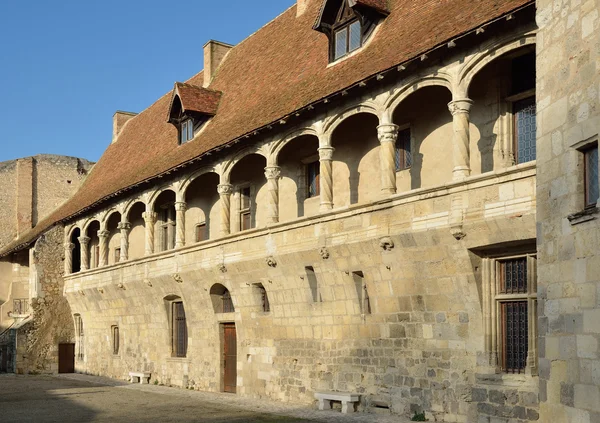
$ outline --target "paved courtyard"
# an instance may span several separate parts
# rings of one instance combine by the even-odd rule
[[[21,376],[0,374],[0,419],[1,423],[24,422],[78,422],[109,422],[113,423],[158,422],[271,423],[349,422],[402,423],[408,421],[397,416],[359,413],[343,415],[337,411],[317,411],[312,408],[259,400],[240,398],[234,395],[199,392],[161,386],[130,384],[109,379],[83,375],[39,376]]]

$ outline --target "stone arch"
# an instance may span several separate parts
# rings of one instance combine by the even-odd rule
[[[247,156],[254,154],[262,156],[267,160],[270,158],[267,152],[265,152],[265,146],[251,146],[243,149],[237,152],[231,159],[227,160],[223,163],[223,170],[221,174],[221,181],[230,181],[231,172],[237,163]]]
[[[212,166],[213,167],[204,167],[197,170],[189,174],[183,179],[180,181],[179,188],[180,193],[183,199],[190,184],[199,177],[205,174],[210,173],[214,173],[220,175],[216,167]]]
[[[95,222],[97,222],[102,228],[102,221],[96,216],[89,218],[83,223],[81,230],[82,235],[86,235],[90,225]]]
[[[68,240],[70,240],[74,231],[77,229],[79,229],[81,234],[81,229],[78,224],[72,224],[68,226],[65,231],[65,238]]]
[[[214,313],[235,312],[235,308],[233,302],[233,298],[231,295],[231,291],[224,285],[220,283],[216,283],[211,286],[209,293],[213,307]]]
[[[149,211],[149,210],[153,210],[155,204],[154,204],[156,200],[163,192],[167,191],[171,191],[175,193],[176,196],[178,191],[177,187],[172,184],[170,184],[159,188],[151,192],[148,197],[146,204],[146,210]]]
[[[112,207],[101,215],[99,220],[102,227],[106,228],[107,223],[114,213],[119,213],[122,217],[123,215],[121,211],[115,207]]]
[[[363,113],[372,114],[376,116],[379,120],[381,118],[380,107],[374,103],[370,102],[366,102],[355,106],[350,107],[339,113],[333,117],[325,124],[323,129],[324,133],[328,134],[330,139],[331,135],[340,124],[352,116]]]
[[[537,36],[533,33],[528,33],[505,41],[482,53],[476,55],[465,63],[459,72],[458,79],[458,85],[460,92],[467,96],[473,78],[488,64],[507,53],[529,45],[535,45]]]
[[[279,154],[284,147],[290,142],[295,139],[304,135],[313,135],[319,137],[317,132],[314,128],[306,127],[304,128],[298,129],[288,133],[281,139],[274,142],[271,147],[269,156],[273,159],[274,163],[278,163]]]
[[[128,222],[129,220],[129,216],[132,208],[138,203],[144,204],[144,207],[146,207],[146,204],[142,197],[138,197],[130,199],[123,203],[122,208],[122,215]]]
[[[400,89],[388,98],[384,106],[384,120],[391,122],[395,110],[404,100],[412,94],[420,89],[431,86],[439,86],[447,88],[452,94],[453,90],[453,85],[451,75],[441,72],[435,75],[431,75],[417,78],[417,79]]]

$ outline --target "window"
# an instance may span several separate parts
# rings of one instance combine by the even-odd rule
[[[306,275],[311,293],[312,298],[313,302],[322,302],[322,298],[319,290],[318,281],[313,267],[308,265],[305,269]]]
[[[585,206],[588,208],[596,206],[600,196],[598,166],[598,146],[597,144],[592,147],[584,151],[584,162],[585,184]]]
[[[266,289],[264,287],[262,284],[259,283],[254,285],[258,293],[260,300],[261,307],[263,312],[270,312],[270,305]]]
[[[194,135],[193,124],[193,120],[191,119],[187,119],[183,121],[182,121],[180,125],[180,144],[182,144],[193,139]]]
[[[396,171],[404,170],[410,168],[412,164],[411,143],[411,131],[409,127],[398,132],[398,136],[396,141],[395,150],[395,165]]]
[[[351,273],[354,281],[361,314],[371,314],[371,310],[370,301],[364,275],[362,271],[356,271]]]
[[[120,261],[121,249],[120,247],[116,247],[114,251],[114,261],[115,263],[119,263]]]
[[[245,187],[240,189],[240,229],[241,231],[249,229],[252,227],[251,216],[251,192],[250,187]]]
[[[13,300],[13,314],[21,315],[27,313],[29,308],[29,303],[28,299],[17,299]]]
[[[353,51],[359,48],[362,44],[361,35],[361,26],[359,20],[354,21],[346,24],[340,28],[335,30],[334,35],[335,46],[334,47],[334,61]]]
[[[235,312],[235,310],[231,295],[228,289],[224,285],[217,283],[212,286],[210,290],[210,294],[213,307],[215,313],[230,313]]]
[[[207,240],[208,238],[207,226],[205,222],[198,224],[195,227],[195,236],[196,242]]]
[[[82,319],[79,313],[74,315],[75,334],[77,342],[76,356],[77,360],[82,361],[84,358],[84,332]]]
[[[528,371],[532,373],[536,372],[536,312],[537,302],[536,259],[535,255],[528,254],[519,256],[484,260],[484,272],[487,266],[489,273],[489,295],[489,312],[484,311],[484,315],[490,315],[485,319],[490,319],[486,326],[491,343],[485,347],[490,350],[492,359],[491,365],[496,366],[506,373],[524,373]],[[498,330],[493,330],[494,325]]]
[[[160,223],[160,228],[159,239],[161,251],[166,251],[175,248],[175,227],[176,223],[175,218],[175,209],[173,204],[169,205],[165,205],[161,208]]]
[[[307,186],[307,198],[316,197],[320,195],[320,161],[317,161],[306,164]]]
[[[177,357],[186,357],[187,351],[188,338],[186,318],[183,302],[179,301],[173,301],[171,304],[171,316],[172,320],[171,325],[172,331],[171,335],[172,341],[172,356]]]
[[[226,313],[235,312],[231,296],[228,290],[226,290],[222,295],[222,307],[223,313]]]
[[[536,101],[534,96],[513,102],[513,112],[515,137],[515,155],[516,163],[525,163],[536,159]]]
[[[120,340],[119,337],[119,327],[115,325],[111,326],[112,346],[113,355],[118,355],[119,353]]]

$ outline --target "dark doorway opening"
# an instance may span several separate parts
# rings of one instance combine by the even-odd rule
[[[59,366],[58,373],[74,373],[75,369],[75,343],[67,343],[65,344],[59,344]]]

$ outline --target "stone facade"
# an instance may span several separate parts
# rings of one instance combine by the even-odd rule
[[[541,421],[557,421],[587,423],[600,421],[600,358],[599,354],[600,310],[600,228],[597,208],[588,208],[584,212],[586,167],[583,156],[586,148],[597,144],[600,125],[599,93],[600,89],[600,2],[592,0],[553,1],[538,0],[537,86],[538,98],[538,192],[537,215],[538,220],[539,288],[540,306],[539,339],[540,409]]]

